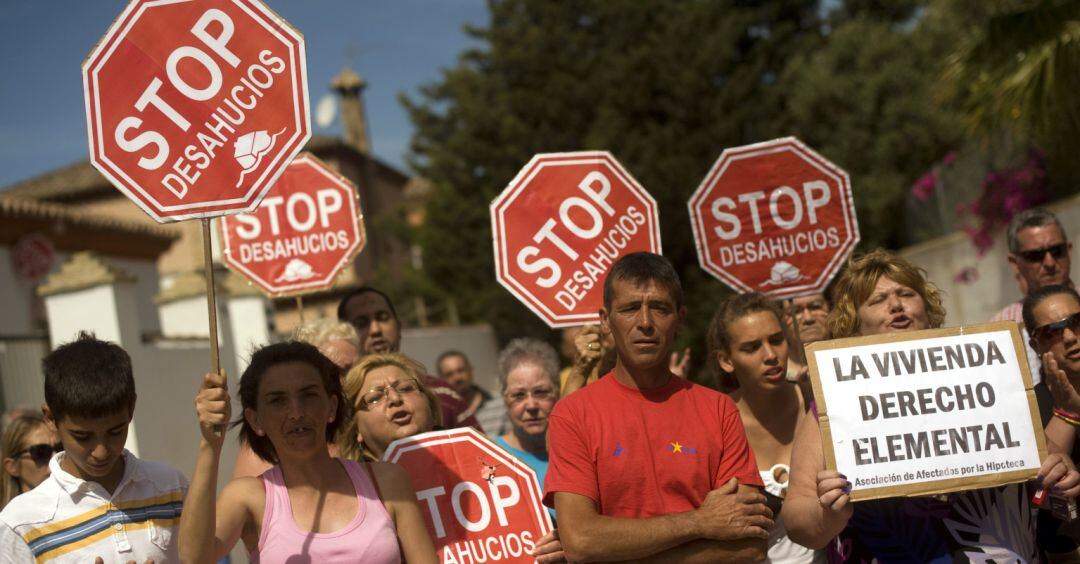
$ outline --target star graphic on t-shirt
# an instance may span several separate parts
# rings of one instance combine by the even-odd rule
[[[671,443],[670,444],[673,453],[678,453],[682,452],[682,445],[676,441]]]

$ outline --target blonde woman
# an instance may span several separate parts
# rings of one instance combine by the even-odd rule
[[[423,367],[411,359],[399,353],[367,355],[347,373],[343,386],[346,401],[354,408],[354,416],[344,424],[338,442],[339,456],[354,460],[378,460],[394,440],[433,430],[441,419],[439,400],[425,384]]]
[[[393,441],[433,430],[440,419],[439,400],[425,384],[425,370],[416,361],[397,353],[367,355],[347,373],[343,387],[345,399],[353,408],[354,416],[342,427],[338,444],[340,456],[354,460],[379,460]],[[539,538],[532,554],[540,564],[566,562],[557,533],[553,531]]]
[[[1024,484],[978,489],[938,496],[909,497],[874,500],[852,504],[850,497],[852,484],[836,470],[827,470],[815,408],[813,417],[805,417],[797,429],[792,454],[790,489],[781,514],[792,540],[812,548],[827,548],[831,562],[933,562],[1039,561],[1034,532],[1035,519],[1029,502],[1031,495]],[[853,259],[835,287],[835,303],[827,322],[834,338],[886,334],[942,327],[946,315],[938,289],[926,279],[925,272],[895,253],[879,249]],[[1049,455],[1038,474],[1047,489],[1059,482],[1063,487],[1072,488],[1079,480],[1072,462],[1058,454]]]
[[[0,438],[1,455],[4,473],[0,482],[0,510],[13,498],[34,488],[51,474],[49,464],[53,454],[62,450],[58,438],[47,426],[42,415],[28,411],[15,416],[7,423]]]

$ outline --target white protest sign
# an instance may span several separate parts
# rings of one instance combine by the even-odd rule
[[[1036,475],[1046,454],[1045,441],[1018,326],[1011,322],[817,342],[806,346],[827,467],[841,472],[852,484],[852,500],[860,500],[964,490],[1024,481]]]

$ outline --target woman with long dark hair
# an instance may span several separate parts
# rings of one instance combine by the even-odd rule
[[[758,293],[735,295],[721,303],[713,318],[708,331],[708,340],[715,367],[729,386],[736,388],[729,394],[735,401],[749,442],[753,450],[769,504],[777,518],[769,531],[768,561],[776,563],[801,563],[824,562],[824,554],[797,544],[789,539],[783,521],[779,516],[789,481],[791,453],[796,427],[807,415],[808,398],[804,398],[800,388],[786,378],[789,348],[782,322],[782,311],[777,303]]]
[[[195,469],[180,523],[180,553],[185,562],[214,562],[223,557],[241,539],[256,562],[389,562],[434,563],[437,559],[409,480],[403,470],[393,464],[363,463],[329,457],[327,445],[350,412],[343,398],[339,368],[309,344],[292,341],[265,347],[256,352],[242,378],[239,393],[244,415],[233,425],[239,425],[241,441],[248,443],[255,455],[275,465],[260,476],[235,479],[216,496],[216,479],[223,435],[219,430],[229,423],[230,403],[223,376],[208,373],[195,401],[202,437]]]

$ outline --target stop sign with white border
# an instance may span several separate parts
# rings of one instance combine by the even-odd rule
[[[441,562],[534,562],[535,558],[528,554],[538,539],[553,529],[549,514],[542,504],[542,488],[531,468],[472,428],[459,428],[420,434],[393,441],[381,460],[402,465],[409,475],[428,528]]]
[[[221,217],[220,221],[224,263],[256,284],[267,294],[276,297],[305,293],[328,288],[367,242],[355,187],[311,153],[303,153],[292,162],[254,212]]]
[[[211,217],[252,210],[311,135],[303,36],[258,0],[164,2],[148,0],[132,0],[82,65],[91,163],[125,195],[159,222]]]
[[[597,322],[602,301],[602,287],[608,269],[623,255],[638,251],[662,252],[656,202],[610,153],[605,151],[536,154],[490,205],[497,281],[553,328]]]
[[[857,244],[860,238],[849,178],[846,172],[793,137],[788,137],[724,150],[689,201],[688,205],[699,262],[702,268],[738,292],[759,292],[778,299],[792,298],[822,292]]]

